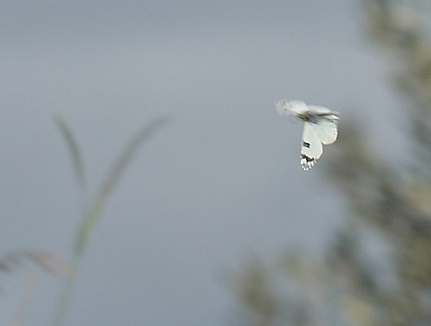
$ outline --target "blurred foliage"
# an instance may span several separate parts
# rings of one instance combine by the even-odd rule
[[[431,44],[425,26],[421,25],[420,13],[397,1],[367,0],[363,2],[366,31],[372,41],[386,51],[393,64],[393,80],[405,108],[404,114],[410,125],[413,148],[411,155],[416,159],[405,169],[394,162],[384,162],[364,139],[362,132],[346,120],[342,121],[335,154],[324,159],[332,160],[328,170],[330,178],[346,196],[351,209],[351,217],[336,235],[335,240],[327,249],[325,255],[317,257],[299,252],[289,252],[283,255],[282,264],[276,263],[274,267],[258,257],[238,271],[232,279],[232,288],[240,303],[244,324],[256,326],[267,325],[406,325],[410,326],[431,325]],[[376,256],[376,248],[381,248],[382,253]]]
[[[17,326],[21,325],[28,307],[29,301],[33,293],[37,280],[37,271],[30,263],[32,263],[51,275],[59,277],[64,277],[71,276],[72,272],[70,266],[51,252],[44,250],[19,250],[9,253],[0,259],[0,273],[14,273],[18,268],[26,270],[29,275],[27,283],[23,291],[18,307],[18,309],[10,325]],[[4,291],[1,287],[0,291]]]
[[[41,250],[22,250],[9,253],[4,257],[0,258],[0,273],[12,273],[19,267],[23,268],[29,272],[29,280],[23,292],[16,315],[10,325],[16,326],[21,325],[28,306],[28,302],[33,292],[37,277],[35,269],[31,267],[30,262],[51,274],[65,278],[65,284],[58,303],[54,324],[63,325],[71,298],[79,268],[82,262],[89,241],[94,230],[96,223],[101,217],[110,195],[116,188],[128,166],[141,145],[164,125],[173,119],[169,116],[160,116],[138,130],[125,146],[116,159],[104,180],[100,183],[94,195],[90,199],[87,188],[87,181],[81,149],[72,130],[66,121],[61,116],[55,115],[54,119],[65,140],[70,152],[76,176],[81,189],[83,201],[83,215],[81,225],[78,229],[75,239],[72,261],[68,264],[49,251]]]
[[[65,120],[59,116],[55,116],[55,121],[65,139],[70,152],[77,179],[80,185],[83,196],[83,214],[81,225],[78,229],[75,239],[73,255],[71,264],[71,272],[66,281],[59,300],[55,318],[54,325],[63,325],[65,320],[67,310],[69,307],[71,298],[75,285],[77,274],[84,257],[85,252],[89,241],[97,223],[101,217],[110,195],[116,188],[121,178],[140,146],[164,125],[173,119],[169,116],[160,116],[138,130],[138,132],[131,138],[117,157],[110,169],[107,175],[99,185],[95,193],[91,198],[87,198],[88,196],[87,183],[83,160],[80,147],[71,129]]]

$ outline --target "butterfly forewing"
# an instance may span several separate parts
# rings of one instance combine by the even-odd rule
[[[307,111],[314,115],[322,115],[326,114],[335,113],[332,111],[328,108],[321,106],[311,105],[307,105]]]
[[[319,138],[316,132],[316,125],[305,121],[302,138],[301,157],[300,161],[301,167],[305,170],[309,170],[314,166],[316,162],[321,156],[323,152],[323,148],[322,143]]]
[[[308,107],[307,106],[304,102],[295,100],[291,101],[285,100],[281,100],[277,102],[276,101],[276,106],[277,112],[281,115],[297,115],[297,116],[304,113],[308,111]]]

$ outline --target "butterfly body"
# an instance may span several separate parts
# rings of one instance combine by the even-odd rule
[[[282,100],[276,103],[276,109],[280,115],[290,115],[292,114],[304,121],[304,127],[302,139],[302,143],[300,161],[301,167],[305,170],[310,170],[316,163],[323,153],[323,148],[322,144],[327,145],[334,143],[337,139],[338,131],[337,127],[338,125],[339,113],[331,110],[325,107],[308,105],[301,101],[292,101]]]

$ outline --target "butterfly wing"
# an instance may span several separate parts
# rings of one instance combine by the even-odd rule
[[[309,105],[307,106],[309,111],[316,115],[320,115],[324,114],[335,113],[335,112],[330,110],[329,108],[321,106],[311,105]]]
[[[320,158],[323,152],[323,148],[322,143],[316,131],[316,126],[314,123],[306,122],[305,121],[304,126],[302,139],[301,156],[300,163],[302,168],[307,171],[311,169],[315,165],[316,161]]]
[[[304,113],[308,111],[308,107],[304,102],[295,100],[281,100],[275,103],[278,114],[281,115],[290,115],[292,114],[297,116]]]
[[[318,106],[307,106],[304,102],[293,100],[282,100],[276,103],[276,109],[280,115],[290,115],[292,114],[304,121],[304,126],[302,142],[300,164],[304,170],[310,170],[316,163],[323,153],[323,144],[328,145],[333,143],[337,140],[338,130],[337,128],[339,116],[338,112],[332,111],[326,107]]]
[[[333,143],[336,141],[338,133],[338,114],[335,112],[330,112],[332,113],[321,115],[316,116],[316,123],[313,123],[313,129],[318,138],[323,144],[328,145]]]

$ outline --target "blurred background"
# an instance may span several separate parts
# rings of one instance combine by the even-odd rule
[[[1,211],[0,248],[4,269],[0,276],[0,315],[4,325],[52,325],[67,277],[54,277],[40,269],[41,261],[34,258],[6,269],[17,250],[46,250],[69,264],[79,255],[80,261],[63,325],[335,325],[425,325],[431,321],[431,231],[430,227],[431,97],[430,5],[425,1],[341,0],[325,1],[171,1],[33,1],[1,2],[0,49],[0,149]],[[309,104],[323,105],[341,113],[338,143],[325,148],[323,158],[310,172],[303,172],[298,162],[303,123],[277,116],[273,102],[282,98],[303,100]],[[139,146],[107,200],[82,253],[75,250],[81,223],[118,155],[136,132],[158,117],[167,115],[173,118]],[[89,190],[82,189],[75,169],[70,139],[64,136],[65,129],[72,131],[81,154]]]

